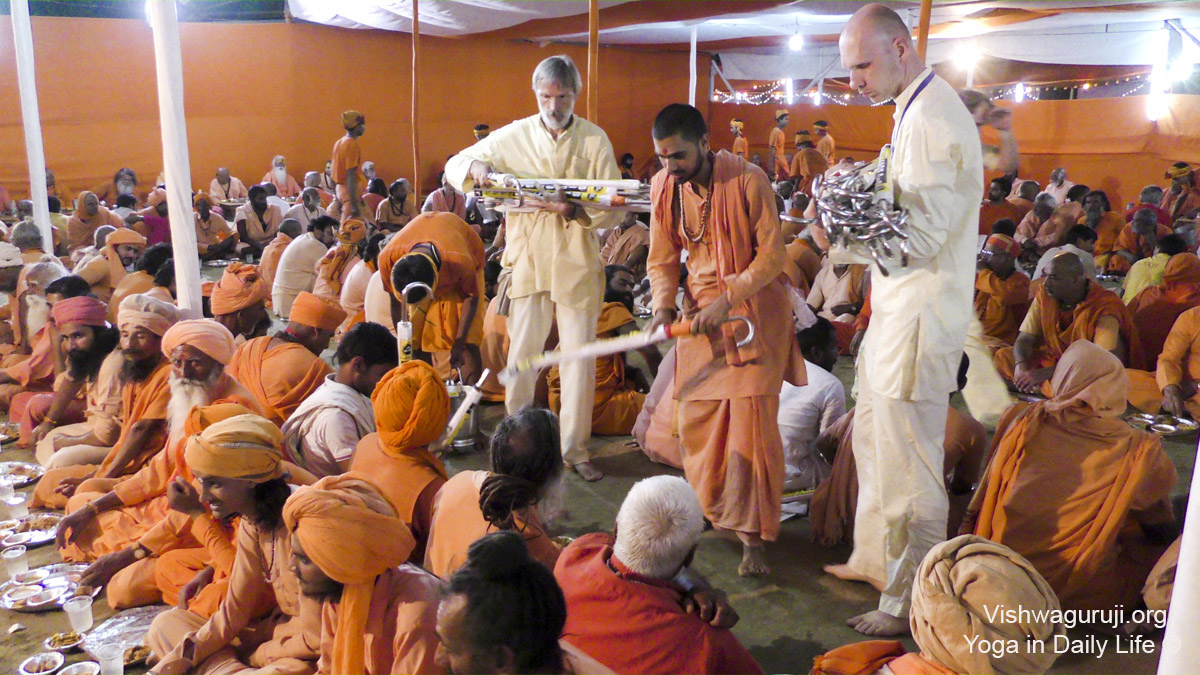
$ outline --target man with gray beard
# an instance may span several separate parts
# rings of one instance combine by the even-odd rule
[[[85,572],[83,583],[94,586],[104,585],[112,575],[146,556],[149,549],[135,543],[168,513],[169,507],[166,497],[167,488],[176,476],[187,476],[186,468],[180,465],[181,448],[187,439],[186,422],[193,409],[220,403],[236,403],[258,414],[260,409],[252,394],[224,370],[234,351],[234,337],[224,326],[210,319],[180,321],[163,335],[161,350],[170,363],[169,383],[171,395],[167,410],[169,436],[165,444],[138,472],[119,481],[108,490],[108,481],[88,481],[83,483],[68,503],[68,516],[63,522],[73,530],[62,549],[63,558],[74,561],[99,560]],[[132,584],[136,588],[143,587],[152,593],[158,590],[151,575],[146,584]]]

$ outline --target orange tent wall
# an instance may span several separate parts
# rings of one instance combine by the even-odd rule
[[[302,23],[235,24],[181,23],[185,98],[193,186],[206,190],[219,165],[249,184],[262,178],[275,154],[286,154],[290,170],[299,181],[307,170],[322,170],[341,129],[340,113],[349,107],[364,112],[368,122],[362,150],[385,178],[411,177],[410,91],[411,37],[407,34],[370,30],[348,30]],[[47,165],[62,183],[77,191],[103,183],[121,166],[133,167],[145,189],[163,167],[152,38],[149,23],[131,20],[34,17],[32,21],[39,98]],[[496,127],[537,112],[530,79],[535,65],[546,56],[566,52],[584,69],[587,47],[535,44],[486,38],[446,39],[422,37],[421,112],[422,187],[430,191],[445,158],[473,142],[472,127],[480,122]],[[616,153],[633,152],[639,166],[652,154],[650,123],[665,104],[688,99],[688,55],[604,48],[600,55],[600,125],[608,132]],[[29,193],[10,18],[0,15],[0,100],[10,103],[0,109],[0,183],[18,197]],[[698,98],[706,108],[707,80],[700,78]],[[708,56],[702,55],[699,72],[708,73]],[[586,96],[581,94],[575,110],[586,111]]]
[[[1142,187],[1151,183],[1166,185],[1163,174],[1167,165],[1176,161],[1200,162],[1200,96],[1169,96],[1169,115],[1150,123],[1145,114],[1146,96],[1132,96],[1123,98],[1024,102],[1018,105],[1001,103],[1014,111],[1014,127],[1021,156],[1019,176],[1045,183],[1052,168],[1067,167],[1069,180],[1106,191],[1115,209],[1136,200]],[[768,157],[767,141],[777,108],[787,108],[791,114],[787,135],[790,148],[795,132],[821,118],[829,122],[837,145],[837,156],[866,159],[874,156],[891,135],[893,105],[873,107],[825,105],[760,106],[711,103],[710,125],[715,148],[728,148],[733,144],[728,122],[735,117],[743,120],[752,152]],[[990,131],[984,139],[993,144],[999,142]]]

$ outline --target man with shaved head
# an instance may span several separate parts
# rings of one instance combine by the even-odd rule
[[[897,206],[908,213],[908,260],[902,265],[898,257],[884,263],[887,274],[872,274],[873,316],[860,348],[858,379],[860,390],[852,434],[860,488],[854,531],[854,552],[847,564],[827,567],[827,571],[843,579],[883,582],[879,609],[849,619],[848,624],[866,635],[895,635],[907,632],[910,599],[915,570],[928,551],[946,536],[948,500],[942,472],[948,396],[957,388],[957,374],[973,313],[972,297],[980,201],[983,195],[983,165],[979,138],[973,119],[952,87],[926,67],[899,15],[882,5],[871,4],[857,11],[842,31],[839,42],[842,65],[850,71],[850,86],[876,103],[895,100],[889,176]],[[830,262],[878,264],[860,246],[831,249]]]

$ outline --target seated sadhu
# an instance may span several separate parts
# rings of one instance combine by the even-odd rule
[[[106,302],[112,297],[113,291],[125,277],[129,269],[138,259],[147,245],[146,238],[131,229],[118,229],[107,236],[102,256],[84,265],[77,265],[73,273],[83,278],[90,284],[93,295]]]
[[[843,265],[827,262],[817,275],[813,282],[807,298],[807,303],[814,313],[827,319],[832,322],[837,333],[840,353],[848,355],[850,342],[854,335],[854,319],[862,309],[870,284],[868,265],[856,264]]]
[[[1134,213],[1133,219],[1127,224],[1123,226],[1114,244],[1106,269],[1109,274],[1126,274],[1133,264],[1154,254],[1159,239],[1173,234],[1173,230],[1169,227],[1158,223],[1156,213],[1149,209],[1141,209]]]
[[[120,342],[123,358],[121,403],[124,422],[119,438],[108,453],[97,464],[87,463],[48,470],[38,482],[30,505],[64,508],[80,483],[92,477],[114,479],[136,472],[164,445],[167,437],[168,402],[171,396],[169,381],[172,366],[162,351],[162,337],[178,319],[178,311],[174,306],[143,295],[133,295],[123,301],[117,321],[121,334]]]
[[[532,557],[552,570],[559,555],[560,549],[551,539],[543,522],[544,517],[552,517],[560,507],[563,466],[559,452],[559,426],[556,416],[546,409],[528,408],[502,420],[496,428],[489,445],[489,471],[463,471],[456,474],[441,487],[434,502],[432,522],[423,566],[438,577],[447,579],[466,562],[470,544],[490,532],[509,530],[520,534]]]
[[[126,274],[113,288],[108,304],[108,321],[115,322],[120,303],[129,295],[140,294],[150,294],[155,288],[155,276],[163,265],[173,260],[172,246],[166,242],[146,247],[135,262],[132,271]],[[169,294],[164,298],[158,292],[151,295],[165,302],[175,301]]]
[[[1010,346],[1015,342],[1029,306],[1030,278],[1015,266],[1020,253],[1020,245],[1008,235],[994,234],[987,238],[980,260],[975,282],[974,310],[981,323],[984,342],[993,349]]]
[[[653,379],[657,374],[662,355],[656,346],[650,345],[637,350],[650,368],[649,376],[640,369],[627,365],[625,354],[621,353],[596,358],[595,396],[592,413],[592,433],[600,435],[626,435],[631,432]],[[633,291],[635,284],[633,273],[625,266],[609,265],[605,267],[606,287],[596,332],[597,339],[611,338],[637,331],[638,327],[633,315]],[[549,407],[557,413],[561,405],[561,381],[559,368],[555,365],[548,372]]]
[[[1170,180],[1170,185],[1162,201],[1162,208],[1169,213],[1171,223],[1181,218],[1194,218],[1200,211],[1200,192],[1195,183],[1196,170],[1185,162],[1176,162],[1167,169],[1164,176]]]
[[[63,298],[89,294],[88,284],[78,277],[68,275],[61,265],[51,262],[37,263],[29,267],[21,284],[15,289],[3,283],[22,268],[18,257],[15,266],[6,266],[5,258],[0,258],[0,278],[0,292],[6,289],[14,290],[13,326],[15,334],[23,336],[20,347],[0,361],[0,409],[7,410],[10,420],[20,420],[25,407],[37,393],[52,391],[56,378],[65,366],[59,340],[54,334],[56,328],[51,320],[54,305]]]
[[[605,675],[613,671],[562,639],[567,612],[563,594],[550,570],[530,556],[519,534],[507,531],[489,534],[474,542],[469,549],[466,564],[459,568],[444,587],[437,617],[436,632],[439,642],[436,658],[439,667],[457,675],[476,675],[510,673],[528,673]]]
[[[266,245],[275,237],[283,220],[283,213],[277,205],[267,203],[267,190],[262,185],[255,185],[248,190],[249,201],[238,208],[235,217],[235,221],[240,241],[254,254],[260,254]],[[215,189],[213,195],[220,198]]]
[[[200,191],[193,200],[198,253],[203,261],[227,258],[234,254],[239,239],[237,233],[221,215],[212,210],[213,204],[211,196]]]
[[[1031,257],[1035,257],[1056,244],[1052,235],[1041,241],[1037,240],[1038,234],[1044,224],[1050,219],[1057,205],[1055,199],[1052,195],[1043,192],[1038,194],[1034,199],[1030,210],[1019,220],[1014,238]]]
[[[1087,340],[1113,353],[1123,363],[1132,368],[1143,368],[1144,359],[1130,312],[1117,295],[1087,278],[1079,258],[1071,253],[1061,253],[1052,261],[1043,286],[1039,288],[1022,324],[1014,347],[1001,349],[996,352],[994,361],[997,371],[1022,391],[1029,393],[1039,391],[1049,396],[1049,381],[1059,360],[1068,347],[1076,341]]]
[[[1156,434],[1135,430],[1120,418],[1126,408],[1128,386],[1124,366],[1108,350],[1081,339],[1067,349],[1056,366],[1051,383],[1052,399],[1032,404],[1018,404],[1009,409],[997,427],[992,455],[960,531],[978,535],[1005,545],[1027,558],[1049,583],[1066,609],[1111,609],[1116,606],[1134,607],[1151,566],[1177,533],[1169,497],[1178,477]]]
[[[296,220],[291,218],[283,220],[275,237],[266,246],[263,250],[258,265],[261,274],[267,282],[269,289],[273,286],[274,280],[283,254],[293,241],[302,236],[307,226]]]
[[[1127,371],[1129,379],[1129,402],[1143,412],[1154,414],[1164,411],[1177,416],[1200,419],[1200,340],[1200,307],[1194,307],[1182,313],[1175,321],[1167,336],[1157,362],[1156,372],[1150,372],[1131,369]]]
[[[1107,269],[1109,259],[1114,253],[1118,238],[1126,224],[1121,214],[1113,211],[1106,193],[1101,190],[1090,190],[1082,200],[1083,212],[1076,222],[1080,225],[1085,225],[1096,231],[1098,237],[1095,252],[1098,269]]]
[[[1097,239],[1095,231],[1085,225],[1076,225],[1067,230],[1063,243],[1049,249],[1037,259],[1035,269],[1031,277],[1031,281],[1037,281],[1046,275],[1051,262],[1059,253],[1070,252],[1076,255],[1083,263],[1085,274],[1091,279],[1096,280],[1098,274],[1093,253]]]
[[[783,447],[785,473],[784,493],[814,489],[829,473],[829,464],[817,453],[816,444],[818,437],[845,414],[845,388],[841,381],[831,373],[839,356],[836,334],[832,323],[823,317],[816,317],[816,322],[807,328],[797,332],[795,338],[805,359],[807,382],[802,386],[796,386],[785,381],[780,392],[778,424]],[[642,446],[649,452],[653,443]],[[664,404],[661,398],[655,406]]]
[[[392,327],[400,317],[399,305],[404,288],[415,282],[424,283],[433,289],[432,299],[421,289],[414,289],[406,300],[409,304],[413,331],[412,345],[414,357],[429,360],[435,355],[434,363],[443,379],[448,378],[450,367],[459,369],[464,382],[471,382],[481,371],[479,346],[482,340],[482,312],[480,307],[484,296],[483,272],[486,261],[484,245],[479,235],[458,216],[443,212],[429,212],[416,217],[389,241],[377,257],[382,286],[392,297]]]
[[[402,364],[383,377],[376,386],[372,398],[377,431],[364,437],[355,449],[349,470],[371,476],[416,538],[417,546],[413,553],[413,561],[423,561],[432,521],[435,497],[448,478],[445,466],[427,447],[441,436],[451,413],[449,396],[443,383],[431,366],[423,361],[413,360]]]
[[[283,507],[292,490],[285,479],[280,447],[283,438],[274,423],[255,415],[238,415],[213,424],[186,443],[185,461],[198,482],[200,498],[218,521],[242,514],[235,540],[237,550],[225,597],[209,619],[179,607],[157,615],[144,642],[159,660],[152,672],[164,674],[243,672],[254,668],[276,673],[314,673],[320,647],[321,601],[299,593],[300,584],[292,560],[292,539],[283,521]]]
[[[1200,260],[1194,253],[1184,252],[1170,257],[1165,267],[1161,284],[1144,289],[1128,305],[1144,351],[1146,365],[1155,364],[1168,336],[1177,319],[1185,312],[1200,305]]]
[[[282,427],[285,458],[320,477],[341,474],[348,470],[355,449],[363,437],[377,431],[371,397],[380,379],[398,365],[398,349],[396,341],[384,327],[370,322],[361,322],[342,335],[335,354],[336,371],[326,377],[323,383],[303,401]]]
[[[619,673],[673,674],[678,673],[762,673],[762,669],[730,629],[739,617],[723,598],[712,607],[699,608],[692,596],[714,592],[692,566],[705,521],[697,495],[683,478],[672,476],[656,476],[636,482],[625,498],[616,517],[616,534],[596,533],[581,536],[563,550],[554,571],[568,607],[563,639]]]
[[[297,490],[283,506],[284,523],[292,539],[292,560],[302,596],[322,602],[320,655],[316,672],[385,675],[394,673],[439,674],[445,671],[434,662],[439,642],[435,632],[441,582],[428,572],[412,564],[405,564],[416,542],[391,505],[365,475],[352,474],[324,478],[312,486]]]
[[[94,234],[101,226],[110,226],[116,228],[124,228],[124,222],[121,217],[100,203],[100,199],[93,192],[83,191],[76,196],[75,210],[67,224],[67,246],[70,253],[94,244]]]
[[[59,548],[63,559],[74,562],[91,561],[101,556],[127,549],[168,512],[166,492],[173,477],[183,470],[180,459],[186,438],[185,431],[187,418],[192,409],[220,403],[236,403],[257,414],[260,410],[251,393],[224,370],[234,352],[234,338],[227,329],[210,319],[178,321],[162,337],[162,350],[171,366],[169,381],[171,398],[168,408],[168,438],[137,473],[119,480],[95,479],[83,482],[67,504],[68,516],[59,523]]]
[[[1183,237],[1177,234],[1173,234],[1158,239],[1153,256],[1138,261],[1132,265],[1123,282],[1122,298],[1126,303],[1131,305],[1136,297],[1148,287],[1161,285],[1167,264],[1173,256],[1186,252],[1192,248]]]
[[[315,278],[312,291],[315,295],[340,302],[341,291],[354,265],[360,260],[368,231],[365,223],[357,219],[348,219],[340,224],[336,233],[336,243],[330,247],[315,265]]]
[[[784,246],[788,261],[785,265],[785,272],[794,287],[806,295],[814,282],[822,267],[822,259],[823,253],[813,239],[813,234],[806,229],[798,235],[789,243]]]
[[[1006,219],[1018,224],[1025,215],[1019,207],[1006,198],[1012,190],[1012,182],[1006,176],[999,176],[991,180],[988,191],[983,202],[980,207],[979,218],[979,236],[984,237],[991,235],[993,226],[998,221]]]
[[[277,425],[282,425],[308,396],[318,388],[332,369],[319,355],[327,348],[336,329],[345,318],[345,313],[335,304],[305,292],[298,295],[291,309],[290,319],[286,327],[273,335],[254,338],[239,346],[228,365],[228,372],[254,394],[266,417]]]
[[[636,279],[645,277],[645,265],[649,250],[650,235],[648,226],[639,221],[635,212],[630,211],[625,213],[621,222],[608,236],[600,251],[601,262],[605,265],[623,265],[633,272]]]
[[[290,314],[291,305],[300,292],[312,292],[317,279],[317,265],[328,252],[330,245],[336,242],[336,235],[339,224],[337,220],[328,216],[322,216],[310,222],[305,233],[294,239],[282,253],[274,273],[272,285],[272,307],[275,314],[286,321]],[[359,222],[365,235],[365,226]]]
[[[272,324],[266,310],[266,301],[270,293],[270,284],[263,277],[256,266],[235,261],[225,268],[221,278],[213,287],[210,297],[210,308],[214,320],[227,328],[233,335],[239,345],[248,340],[264,336]]]
[[[1067,638],[1064,624],[1056,620],[1060,605],[1051,587],[1027,559],[1007,547],[976,536],[963,535],[932,547],[915,573],[909,622],[919,652],[906,653],[901,641],[875,640],[846,645],[814,658],[813,674],[873,673],[938,674],[1006,673],[1012,675],[1039,675],[1048,671],[1060,652],[1059,641]],[[1028,612],[1031,619],[1008,620],[1009,614],[994,611],[1000,607]],[[1006,649],[982,649],[983,645],[1004,644]]]

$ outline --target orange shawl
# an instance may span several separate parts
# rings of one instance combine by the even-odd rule
[[[1030,283],[1029,277],[1020,271],[1015,271],[1006,279],[1000,279],[991,269],[983,269],[978,272],[975,283],[974,309],[981,322],[984,335],[1000,340],[1010,345],[1015,342],[1023,319],[1028,310]]]
[[[146,419],[165,419],[167,415],[167,404],[170,398],[169,377],[172,371],[169,361],[165,359],[145,381],[122,386],[122,417],[124,421],[120,437],[100,465],[96,475],[103,475],[115,459],[116,452],[123,447],[135,421]],[[164,425],[163,429],[144,444],[136,461],[130,463],[125,471],[131,475],[141,469],[150,458],[164,447],[168,432]]]
[[[1112,315],[1118,319],[1120,335],[1128,350],[1127,366],[1136,369],[1145,369],[1144,354],[1130,312],[1118,296],[1089,280],[1087,296],[1072,312],[1070,323],[1063,327],[1062,322],[1064,315],[1058,302],[1041,285],[1037,291],[1037,302],[1041,309],[1041,324],[1043,340],[1051,358],[1057,361],[1072,344],[1080,340],[1092,340],[1099,320],[1105,316]]]
[[[332,369],[327,363],[299,344],[286,343],[272,348],[273,337],[265,336],[249,340],[238,348],[227,368],[227,372],[252,393],[266,412],[265,416],[280,427],[302,402],[318,388]]]
[[[1140,340],[1145,351],[1147,364],[1154,364],[1162,350],[1169,332],[1180,315],[1192,307],[1200,306],[1200,258],[1191,253],[1182,253],[1172,257],[1168,262],[1164,273],[1162,285],[1148,287],[1138,294],[1129,306],[1139,333]]]

